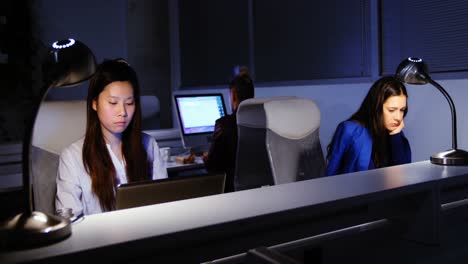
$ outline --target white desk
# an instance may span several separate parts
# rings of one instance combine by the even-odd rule
[[[439,166],[425,161],[410,164],[362,172],[340,175],[225,194],[111,212],[86,217],[83,221],[74,225],[72,236],[56,244],[33,249],[0,253],[0,263],[39,261],[50,263],[79,262],[91,259],[104,259],[108,262],[136,262],[140,261],[168,263],[183,262],[195,263],[242,253],[259,246],[268,246],[327,232],[332,228],[342,227],[350,224],[347,214],[360,212],[358,221],[368,221],[373,219],[395,215],[401,217],[410,214],[406,219],[416,229],[429,226],[428,231],[421,232],[425,237],[427,233],[436,238],[440,205],[439,195],[448,187],[455,185],[459,187],[468,185],[468,166]],[[365,208],[370,205],[379,207],[377,211],[351,211],[355,208]]]

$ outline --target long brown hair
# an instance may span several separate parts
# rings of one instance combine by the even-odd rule
[[[392,76],[385,76],[376,81],[371,87],[357,112],[356,112],[346,121],[354,121],[367,128],[372,138],[373,143],[372,150],[372,154],[371,158],[376,168],[387,167],[389,163],[387,152],[388,152],[388,144],[389,136],[384,124],[383,117],[383,105],[389,97],[394,96],[404,95],[408,98],[406,87],[399,80]],[[327,160],[329,159],[333,148],[332,144],[334,140],[333,138],[327,149]],[[408,111],[408,105],[404,111],[404,118]]]
[[[97,100],[99,95],[104,89],[109,84],[116,81],[127,81],[132,85],[135,107],[134,116],[126,129],[122,134],[122,153],[126,163],[126,171],[128,182],[131,182],[148,179],[149,175],[149,163],[147,160],[147,154],[142,144],[141,127],[141,111],[139,86],[136,73],[123,59],[117,60],[108,60],[99,65],[94,75],[91,79],[88,91],[87,102],[87,123],[82,155],[84,165],[87,172],[91,177],[93,193],[98,197],[100,204],[104,211],[109,211],[115,209],[115,193],[117,185],[116,171],[107,148],[102,132],[99,118],[96,111],[92,108],[93,100]]]

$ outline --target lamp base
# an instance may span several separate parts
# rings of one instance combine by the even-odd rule
[[[7,235],[6,244],[6,248],[27,248],[46,245],[62,240],[71,235],[71,224],[69,220],[53,215],[48,215],[41,212],[35,211],[29,214],[27,213],[22,213],[17,215],[5,224],[4,229]]]
[[[432,155],[430,159],[432,164],[445,165],[468,165],[468,152],[463,150],[457,149],[453,149],[449,150]]]

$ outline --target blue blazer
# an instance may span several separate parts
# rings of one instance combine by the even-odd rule
[[[331,155],[328,161],[326,175],[329,176],[333,175],[367,170],[374,167],[373,161],[371,163],[372,147],[372,139],[370,134],[366,128],[355,122],[351,121],[344,121],[338,125],[332,143]],[[390,165],[397,165],[411,162],[411,150],[408,141],[402,132],[395,135],[390,136]]]

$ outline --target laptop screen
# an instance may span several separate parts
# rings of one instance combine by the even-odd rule
[[[123,209],[141,206],[168,202],[194,198],[211,195],[220,194],[224,192],[225,178],[225,173],[211,173],[200,175],[183,177],[183,178],[146,181],[126,184],[122,184],[117,187],[116,198],[116,209]]]

